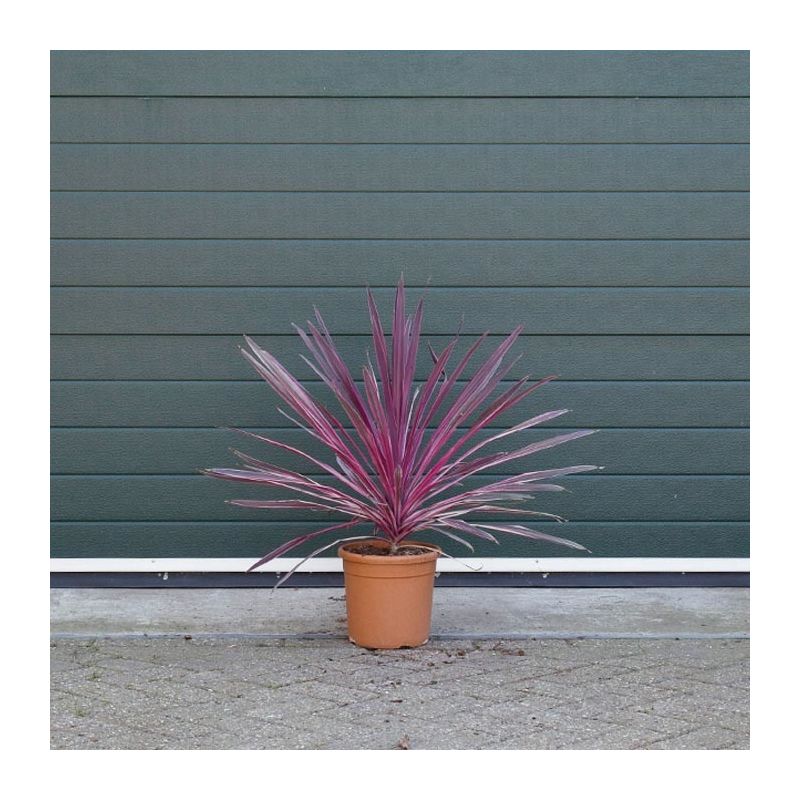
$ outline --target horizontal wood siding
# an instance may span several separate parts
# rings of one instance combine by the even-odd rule
[[[52,242],[53,282],[62,286],[265,286],[356,287],[385,285],[402,271],[408,284],[455,287],[487,286],[486,274],[491,274],[495,286],[532,288],[554,286],[747,286],[749,242],[725,240],[605,241],[590,240],[430,241],[208,240],[152,240],[64,239]]]
[[[569,144],[747,143],[749,139],[749,101],[744,98],[681,98],[499,99],[369,98],[349,99],[171,98],[61,97],[52,100],[51,135],[54,143],[235,143],[370,144],[475,143],[499,145],[518,143]]]
[[[744,96],[749,94],[749,60],[745,52],[723,51],[542,51],[538,52],[334,51],[227,52],[223,51],[102,51],[78,52],[55,51],[51,61],[51,93],[57,96],[131,95],[136,96],[341,96],[444,97],[505,96]]]
[[[284,522],[277,525],[260,521],[215,520],[186,522],[111,522],[105,521],[53,522],[51,553],[54,558],[150,558],[154,557],[213,558],[251,557],[255,553],[266,552],[282,543],[286,537],[313,532],[318,526],[308,522]],[[687,558],[687,553],[696,558],[747,558],[749,549],[748,522],[689,522],[610,522],[602,521],[582,522],[573,520],[569,524],[570,535],[595,553],[602,552],[604,557],[628,558],[633,553],[642,558]],[[503,541],[502,553],[504,557],[531,558],[531,543],[509,538]],[[535,557],[565,557],[563,548],[542,543],[536,546]],[[497,545],[475,541],[476,555],[498,557]],[[536,528],[562,536],[565,529],[556,523],[538,522]],[[297,549],[297,555],[308,555],[315,546],[310,544]],[[444,546],[448,542],[436,539]]]
[[[239,356],[242,333],[254,335],[324,398],[326,393],[299,356],[301,345],[290,329],[320,307],[351,365],[359,367],[368,342],[363,286],[370,284],[384,312],[401,271],[414,298],[426,295],[426,332],[435,348],[454,332],[502,334],[521,321],[520,361],[509,376],[559,374],[508,417],[514,422],[551,407],[572,409],[552,429],[597,428],[598,433],[531,460],[527,466],[597,463],[605,472],[567,479],[569,493],[543,497],[537,507],[570,517],[568,526],[541,525],[584,543],[598,557],[745,557],[748,552],[748,54],[733,51],[421,52],[74,51],[52,53],[52,555],[56,557],[248,557],[260,554],[285,536],[313,530],[320,515],[256,512],[226,505],[225,498],[254,496],[253,488],[208,480],[197,469],[233,463],[229,448],[260,449],[222,426],[257,428],[298,445],[304,438],[277,413],[275,399]],[[500,548],[478,546],[483,556],[563,556],[561,549],[505,540]],[[302,466],[288,454],[270,455],[292,469]]]
[[[52,195],[51,233],[55,238],[208,239],[222,238],[333,239],[740,239],[747,237],[748,195],[739,192],[555,193],[450,192],[446,193],[288,192],[59,192]]]
[[[522,335],[515,349],[521,357],[508,376],[521,377],[531,370],[557,373],[561,380],[646,380],[657,381],[708,380],[743,381],[749,377],[748,336],[656,335]],[[257,378],[248,363],[240,356],[241,336],[196,334],[90,335],[61,334],[52,337],[51,377],[55,380],[167,380],[253,380]],[[292,368],[298,378],[313,379],[314,375],[309,366],[298,357],[297,338],[292,335],[266,335],[253,331],[262,346]],[[357,363],[372,341],[365,335],[340,336],[339,349],[348,363]],[[429,335],[427,339],[437,351],[449,341],[447,336]],[[499,344],[500,336],[489,336],[486,349]],[[420,362],[416,376],[423,380],[427,364]],[[474,373],[474,365],[468,365],[464,374],[467,378]]]
[[[250,509],[226,505],[225,499],[232,497],[251,498],[256,497],[273,498],[281,496],[279,490],[266,490],[246,485],[238,486],[200,476],[91,475],[54,477],[52,486],[53,516],[55,520],[150,521],[154,515],[165,521],[222,520],[251,520],[254,512]],[[648,520],[659,521],[693,521],[711,518],[720,521],[741,521],[747,513],[747,478],[740,476],[681,476],[659,475],[573,477],[569,482],[571,492],[555,493],[537,500],[539,510],[562,514],[573,520],[624,521]],[[288,520],[286,511],[258,511],[259,519],[280,522]],[[311,511],[292,514],[290,519],[323,521],[330,518],[323,513]],[[562,465],[568,463],[563,456],[550,458],[550,463]],[[468,479],[463,483],[466,489],[477,486],[479,479]]]
[[[99,426],[275,426],[282,427],[287,420],[277,412],[277,401],[260,382],[251,380],[238,382],[204,381],[78,381],[62,380],[53,383],[53,425],[86,427]],[[742,427],[748,424],[748,384],[740,381],[569,381],[559,380],[529,396],[508,414],[508,421],[517,423],[544,408],[570,408],[572,412],[562,418],[562,424],[571,426],[652,427]],[[309,382],[310,388],[323,399],[330,397],[318,382]],[[654,468],[660,454],[653,452]]]
[[[613,191],[746,191],[748,187],[748,162],[744,145],[356,145],[345,148],[335,145],[189,145],[179,148],[169,145],[115,145],[65,144],[52,146],[52,189],[67,191],[267,191],[340,192],[345,191],[518,192]]]
[[[529,333],[586,334],[592,333],[611,334],[743,334],[747,332],[747,290],[742,288],[505,288],[484,287],[471,289],[431,288],[427,293],[427,333],[444,335],[457,329],[463,320],[463,333],[478,333],[508,329],[508,319],[524,319]],[[302,322],[313,314],[313,304],[326,308],[326,321],[333,334],[360,334],[369,328],[363,289],[219,288],[68,288],[54,288],[51,302],[56,319],[52,332],[68,334],[237,334],[263,328],[269,334],[290,331],[292,322]],[[388,312],[391,290],[378,290],[375,295],[381,309]],[[465,315],[465,309],[481,307],[481,315]]]
[[[58,474],[196,474],[198,463],[214,464],[230,448],[266,453],[267,449],[234,432],[210,428],[94,428],[56,428],[53,432],[52,469]],[[653,469],[652,452],[661,452],[660,469],[669,474],[747,473],[749,458],[748,435],[740,428],[708,428],[698,429],[604,428],[601,436],[592,436],[564,445],[561,453],[577,463],[605,462],[605,474],[647,474]],[[319,459],[327,456],[325,448],[313,441],[309,444],[305,432],[289,428],[280,431],[281,440],[293,446],[302,448]],[[308,472],[308,463],[290,453],[279,451],[269,455],[270,462],[293,470]],[[524,469],[536,470],[541,458],[532,458],[498,466],[497,472],[505,474]],[[608,459],[609,448],[614,452],[613,460]],[[535,438],[545,438],[545,428],[542,434]],[[269,436],[269,428],[263,434]]]

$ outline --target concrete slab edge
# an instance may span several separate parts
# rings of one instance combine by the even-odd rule
[[[721,639],[748,640],[751,635],[747,632],[702,633],[698,632],[620,633],[538,631],[521,633],[506,632],[480,633],[463,632],[431,634],[430,641],[451,641],[472,640],[479,641],[512,640],[519,641],[545,639],[579,640],[584,639],[601,639],[692,640],[717,640]],[[183,632],[134,633],[80,632],[53,632],[50,640],[132,640],[187,639],[266,640],[347,640],[346,636],[339,634],[317,633],[263,633],[204,632],[187,634]]]

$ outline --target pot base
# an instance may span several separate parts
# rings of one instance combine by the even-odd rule
[[[418,645],[401,645],[391,648],[371,647],[361,644],[348,635],[348,641],[355,646],[371,651],[376,651],[384,649],[414,649],[425,645],[429,643],[430,639],[426,639]]]

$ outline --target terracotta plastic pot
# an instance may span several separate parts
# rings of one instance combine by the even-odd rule
[[[371,649],[394,649],[402,647],[415,647],[426,643],[429,639],[436,560],[440,551],[434,546],[419,542],[404,541],[401,546],[422,546],[433,549],[423,554],[387,556],[379,555],[361,555],[349,549],[369,544],[388,550],[390,544],[381,540],[366,540],[339,547],[338,554],[343,560],[349,637],[354,644]]]

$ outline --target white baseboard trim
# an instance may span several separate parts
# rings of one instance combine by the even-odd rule
[[[469,572],[474,570],[489,573],[628,572],[632,573],[647,572],[749,572],[749,558],[477,558],[453,559],[441,558],[437,568],[439,572]],[[175,573],[244,572],[255,560],[249,558],[57,558],[50,561],[50,572],[171,572]],[[336,573],[342,571],[341,559],[336,558],[315,558],[299,566],[298,572],[313,573]],[[294,558],[277,558],[257,571],[269,573],[281,573],[292,569],[300,559]]]

